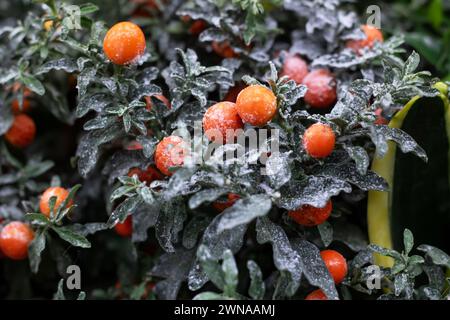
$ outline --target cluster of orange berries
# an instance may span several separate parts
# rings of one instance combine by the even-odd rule
[[[34,233],[32,229],[28,224],[18,221],[14,221],[5,225],[0,232],[0,252],[5,256],[13,260],[20,260],[25,259],[28,255],[28,248],[34,237]],[[56,201],[54,207],[55,212],[67,198],[69,194],[68,190],[61,187],[50,187],[43,193],[40,199],[39,207],[42,214],[50,218],[51,211],[49,202],[52,197],[56,197]],[[74,203],[71,200],[66,206],[69,207]]]
[[[17,148],[24,148],[30,145],[34,141],[36,133],[36,126],[34,120],[29,116],[25,113],[31,108],[31,102],[30,100],[31,92],[27,87],[23,91],[23,100],[21,105],[17,99],[12,101],[11,107],[13,112],[14,118],[11,126],[4,136],[6,141],[11,145]],[[17,93],[21,88],[20,84],[17,83],[12,86],[12,92]]]

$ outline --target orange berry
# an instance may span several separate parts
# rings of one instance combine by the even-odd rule
[[[42,194],[39,205],[40,205],[40,212],[48,217],[50,217],[51,210],[50,209],[50,200],[52,197],[56,197],[56,200],[54,208],[54,212],[56,212],[61,205],[67,198],[70,192],[66,189],[61,187],[50,187]],[[67,207],[69,207],[73,205],[73,200],[71,200],[67,205]]]
[[[262,126],[268,123],[274,116],[277,110],[277,101],[276,97],[272,91],[266,87],[261,85],[251,85],[241,91],[238,95],[236,105],[238,113],[244,123],[248,123],[255,126]]]
[[[26,224],[21,222],[15,221],[8,224],[1,230],[0,235],[0,246],[1,250],[5,256],[11,259],[16,260],[20,260],[25,259],[28,255],[28,247],[34,238],[34,233],[32,229]]]
[[[229,102],[220,102],[208,108],[208,109],[204,115],[203,120],[203,128],[207,137],[210,141],[225,142],[233,142],[236,136],[236,130],[243,128],[243,123],[237,111],[235,103]],[[227,130],[228,132],[229,138],[227,135]]]
[[[182,138],[177,136],[170,136],[165,138],[159,142],[156,148],[154,157],[156,166],[165,176],[170,176],[174,173],[169,170],[172,167],[179,167],[183,165],[185,157],[188,155],[189,151],[187,148],[187,146]]]
[[[318,289],[317,289],[306,296],[305,300],[328,300],[327,296],[324,294],[322,290]]]
[[[377,125],[385,125],[389,124],[389,121],[385,118],[382,115],[382,111],[384,111],[380,108],[378,108],[375,112],[375,114],[377,117],[374,123]]]
[[[189,33],[193,35],[197,35],[204,31],[206,29],[207,25],[205,21],[201,20],[195,20],[192,24],[189,29]]]
[[[211,45],[214,52],[218,55],[223,58],[235,58],[239,56],[233,49],[230,45],[228,41],[220,42],[213,41]]]
[[[324,208],[318,208],[308,205],[304,205],[298,209],[293,211],[289,211],[289,216],[299,224],[310,227],[316,226],[321,224],[326,221],[329,217],[331,213],[332,209],[332,203],[330,199]]]
[[[13,123],[9,130],[5,134],[5,139],[12,145],[18,148],[24,148],[31,144],[34,141],[36,132],[36,127],[34,122],[32,118],[27,115],[23,114],[19,114],[14,117]]]
[[[131,63],[135,61],[144,54],[146,46],[146,42],[144,34],[140,27],[133,23],[129,22],[119,22],[109,29],[104,39],[103,46],[105,55],[114,63],[118,65],[122,65]]]
[[[346,260],[339,252],[332,250],[324,250],[320,252],[320,253],[323,260],[325,264],[335,283],[338,284],[343,281],[347,274],[347,264]]]
[[[48,32],[53,28],[53,24],[54,24],[53,20],[48,20],[46,21],[45,21],[43,25],[45,30]]]
[[[123,237],[129,237],[131,236],[133,231],[132,224],[132,217],[130,214],[123,223],[117,223],[114,228],[115,228],[115,232],[119,235]]]
[[[303,79],[303,83],[308,89],[305,95],[304,99],[307,104],[314,108],[326,108],[330,107],[335,103],[337,99],[336,82],[335,78],[328,70],[324,69],[318,69],[311,72]]]
[[[380,43],[384,42],[384,38],[382,32],[378,29],[372,26],[366,25],[361,26],[361,28],[365,34],[367,39],[355,40],[350,40],[346,43],[346,47],[351,49],[355,52],[359,54],[360,54],[363,49],[366,48],[371,48],[374,46],[375,42],[380,42]]]
[[[132,16],[134,18],[140,18],[144,17],[147,18],[152,17],[154,12],[159,12],[160,10],[157,3],[156,4],[154,0],[133,0],[132,2],[136,4],[137,6],[135,10],[133,11]]]
[[[217,201],[213,203],[213,207],[219,212],[221,212],[230,207],[233,206],[236,201],[240,199],[240,196],[236,194],[232,193],[229,193],[227,196],[227,201]]]
[[[142,170],[138,168],[133,168],[129,170],[128,175],[128,176],[132,177],[133,175],[137,175],[139,180],[142,182],[150,183],[153,181],[157,180],[161,180],[163,177],[160,172],[156,171],[158,170],[152,166],[149,166],[146,170]]]
[[[171,108],[171,104],[169,100],[163,95],[155,95],[154,97],[164,103],[167,107],[169,109]],[[145,97],[146,103],[146,109],[150,112],[153,107],[153,103],[151,97]]]
[[[240,82],[233,87],[231,87],[225,96],[223,100],[226,101],[236,103],[237,97],[240,92],[241,91],[246,88],[246,85],[244,83]]]
[[[311,157],[316,158],[324,158],[330,155],[334,149],[335,145],[335,135],[333,131],[329,125],[320,123],[316,123],[308,128],[305,132],[303,138],[303,145],[306,151]]]
[[[303,59],[298,56],[294,55],[289,55],[284,61],[283,67],[281,72],[281,76],[286,76],[290,78],[288,79],[294,80],[297,84],[301,84],[308,73],[308,65]]]

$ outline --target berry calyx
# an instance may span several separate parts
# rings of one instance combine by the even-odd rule
[[[254,126],[262,126],[268,123],[275,116],[277,109],[277,99],[271,89],[261,85],[251,85],[241,91],[237,98],[236,105],[237,111],[244,123],[248,123]]]
[[[316,123],[309,127],[305,132],[303,138],[303,145],[306,151],[311,157],[320,159],[329,156],[333,152],[335,145],[335,135],[333,131],[329,125],[320,123]]]
[[[290,55],[284,60],[283,67],[281,72],[281,76],[286,76],[290,79],[296,82],[297,84],[301,84],[308,73],[308,66],[306,62],[300,57],[295,55]]]
[[[298,209],[293,211],[289,211],[289,216],[296,222],[301,225],[311,227],[319,225],[326,221],[329,217],[331,213],[332,209],[332,203],[329,199],[325,207],[321,208],[314,207],[309,205],[304,205]]]
[[[0,246],[1,250],[5,256],[11,259],[16,260],[20,260],[25,259],[28,255],[28,248],[30,244],[34,238],[34,233],[32,229],[26,224],[21,222],[15,221],[16,222],[11,222],[4,227],[3,228],[0,233]]]
[[[5,139],[12,145],[18,148],[24,148],[31,144],[34,141],[36,133],[36,126],[32,118],[27,115],[23,114],[15,115],[12,125],[9,130],[5,134]]]
[[[235,202],[240,199],[240,196],[236,194],[232,193],[229,193],[227,196],[227,200],[225,201],[217,201],[213,203],[213,207],[219,212],[221,212],[234,205]]]
[[[318,290],[313,291],[306,296],[305,300],[328,300],[327,296],[325,295],[321,289],[316,289]]]
[[[326,108],[331,107],[335,103],[337,99],[336,82],[335,78],[328,70],[324,69],[318,69],[309,73],[303,80],[303,84],[307,87],[307,91],[304,98],[305,102],[309,105],[314,108]]]
[[[123,223],[117,223],[114,228],[116,233],[121,236],[124,237],[129,237],[131,236],[133,231],[132,224],[132,217],[130,214]]]
[[[70,192],[66,189],[61,187],[49,187],[41,196],[39,205],[41,213],[50,218],[51,209],[50,211],[50,200],[52,197],[56,197],[56,201],[54,207],[54,213],[56,213],[58,209],[67,198]],[[73,199],[66,205],[67,208],[73,205]]]
[[[324,250],[320,252],[320,253],[323,260],[325,264],[335,283],[338,284],[343,281],[347,274],[347,263],[345,258],[338,252],[334,250]]]
[[[173,167],[179,167],[183,165],[185,159],[189,152],[187,148],[186,144],[182,138],[177,136],[170,136],[165,138],[159,142],[156,148],[154,157],[156,166],[164,175],[169,176],[173,174],[169,169]]]
[[[207,137],[211,141],[233,143],[237,133],[236,130],[243,128],[243,123],[237,111],[236,104],[231,102],[220,102],[208,108],[208,109],[204,115],[203,120],[203,128]]]
[[[372,48],[377,41],[381,43],[385,40],[384,39],[382,32],[378,29],[372,26],[368,25],[362,25],[361,27],[362,31],[366,34],[366,39],[354,40],[350,40],[346,43],[346,47],[351,49],[358,54],[360,54],[363,49],[368,48]]]
[[[114,64],[121,65],[132,63],[144,54],[146,46],[146,42],[144,34],[140,27],[133,23],[129,22],[119,22],[109,29],[104,39],[103,48],[105,54]]]

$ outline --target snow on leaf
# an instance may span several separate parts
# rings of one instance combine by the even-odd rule
[[[421,251],[426,252],[427,256],[429,256],[436,265],[445,266],[450,269],[450,256],[440,249],[429,245],[420,245],[417,249]]]
[[[235,253],[240,250],[243,244],[243,239],[247,229],[247,225],[239,225],[232,229],[226,230],[222,232],[218,232],[218,225],[222,216],[217,216],[206,229],[200,243],[206,247],[212,258],[217,260],[221,259],[224,251],[228,249]],[[197,262],[190,271],[189,278],[189,288],[194,291],[200,289],[208,280],[208,278],[201,269],[200,265]]]
[[[60,59],[54,60],[46,62],[42,66],[37,69],[35,74],[38,75],[47,73],[52,70],[63,70],[67,72],[68,73],[72,73],[78,70],[78,67],[77,62],[70,58],[62,58]]]
[[[76,113],[76,117],[80,118],[84,116],[91,110],[93,110],[97,112],[101,112],[104,108],[113,102],[106,94],[102,93],[96,93],[94,94],[85,96],[84,95],[77,106]]]
[[[177,201],[167,203],[163,206],[162,206],[155,225],[155,229],[156,237],[159,243],[163,249],[167,252],[175,252],[174,242],[175,244],[178,240],[178,233],[182,230],[184,222],[186,218],[186,214],[185,207]]]
[[[120,124],[116,124],[111,126],[104,129],[97,130],[91,131],[84,135],[81,140],[78,146],[77,152],[78,160],[78,165],[80,173],[85,178],[95,166],[98,158],[99,152],[99,147],[104,144],[113,140],[119,136],[121,136],[123,131]]]
[[[421,159],[426,162],[429,160],[423,148],[419,146],[415,140],[411,136],[405,132],[397,128],[392,128],[385,126],[379,125],[381,126],[375,126],[375,130],[377,134],[383,136],[387,140],[391,140],[395,142],[400,148],[403,153],[413,153]]]
[[[182,243],[185,248],[190,249],[194,248],[197,242],[199,237],[209,225],[211,221],[210,217],[205,216],[195,215],[184,228],[183,233]]]
[[[164,278],[164,280],[158,282],[155,288],[156,293],[161,299],[176,300],[181,285],[186,279],[195,257],[195,250],[188,250],[178,247],[174,253],[163,253],[158,259],[149,274],[155,277]]]
[[[258,218],[256,226],[257,240],[259,244],[270,243],[272,246],[274,263],[277,269],[281,271],[288,271],[291,275],[291,281],[288,286],[286,293],[287,297],[294,295],[299,286],[303,269],[300,263],[300,258],[296,251],[292,247],[287,236],[281,227],[273,223],[266,217]]]
[[[13,114],[11,109],[9,105],[5,105],[1,100],[0,102],[0,135],[2,135],[8,131],[12,124],[14,117],[13,119]]]
[[[33,273],[37,273],[39,269],[39,267],[41,260],[41,255],[46,245],[46,237],[45,233],[41,230],[36,233],[36,234],[28,249],[29,254],[30,268]]]
[[[362,175],[365,175],[370,164],[370,159],[365,149],[359,146],[346,146],[345,149],[349,155],[355,162],[357,171]]]
[[[342,191],[348,193],[352,190],[350,185],[343,180],[332,177],[311,176],[302,181],[291,181],[289,185],[286,185],[280,189],[281,197],[275,200],[277,205],[288,210],[295,210],[306,204],[316,207],[323,208],[331,197],[336,196]]]
[[[225,194],[227,194],[227,190],[226,190],[222,188],[211,188],[213,189],[208,189],[202,190],[194,194],[189,200],[189,207],[190,209],[194,209],[206,202],[212,202],[217,199],[221,196]]]
[[[232,229],[240,225],[247,224],[256,218],[266,215],[270,211],[272,203],[270,199],[266,195],[263,194],[259,195],[254,195],[247,198],[238,200],[233,206],[227,209],[222,213],[220,217],[220,221],[218,225],[218,232]]]
[[[364,175],[360,174],[356,168],[355,163],[349,161],[342,163],[335,163],[330,161],[324,165],[324,166],[317,170],[316,174],[322,176],[333,178],[341,181],[350,183],[365,191],[372,190],[384,191],[388,189],[388,186],[385,180],[373,171],[369,171]],[[346,192],[350,192],[351,190]]]
[[[320,251],[316,246],[309,242],[304,240],[296,240],[292,242],[292,247],[299,257],[300,267],[308,281],[312,285],[321,288],[330,300],[338,300],[338,294],[332,277],[331,276],[320,255]]]

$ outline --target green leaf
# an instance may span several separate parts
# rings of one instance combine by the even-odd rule
[[[414,256],[409,257],[408,261],[408,265],[421,264],[422,264],[426,261],[425,260],[423,257],[416,255],[412,255]]]
[[[99,10],[99,7],[91,3],[85,3],[81,5],[80,6],[80,14],[83,15],[87,15],[95,12]]]
[[[24,85],[32,91],[41,96],[44,95],[45,91],[45,89],[43,85],[38,79],[33,76],[29,75],[25,76],[26,75],[22,75],[21,79]]]
[[[50,222],[48,218],[44,214],[40,213],[29,213],[25,215],[25,219],[31,222],[32,223],[37,224],[43,226],[48,225]]]
[[[91,246],[90,242],[83,236],[77,233],[76,233],[67,227],[62,227],[52,226],[52,228],[60,237],[62,239],[68,242],[72,245],[76,247],[86,248],[90,248]]]
[[[86,293],[83,291],[81,291],[78,296],[77,299],[78,300],[85,300],[86,298]]]
[[[250,260],[247,263],[247,267],[249,271],[250,279],[249,295],[252,299],[256,300],[260,300],[264,298],[265,290],[265,284],[262,277],[262,273],[261,270],[258,265],[254,261]]]
[[[218,262],[214,260],[211,256],[209,251],[206,246],[202,245],[197,249],[197,258],[199,259],[202,269],[208,277],[214,284],[218,288],[221,290],[225,290],[225,279],[224,274]]]
[[[226,298],[222,295],[217,293],[211,292],[203,292],[201,293],[196,295],[193,299],[194,300],[223,300]]]
[[[325,221],[325,222],[317,226],[318,229],[320,234],[321,239],[324,244],[325,247],[328,247],[331,243],[333,240],[333,230],[332,226],[329,222]]]
[[[137,189],[137,186],[133,185],[124,185],[126,186],[121,186],[116,189],[111,193],[110,198],[110,202],[112,202],[128,194],[129,195],[131,196],[131,193]]]
[[[73,207],[69,207],[69,203],[73,202],[76,193],[81,187],[80,183],[77,185],[73,186],[70,190],[68,195],[60,205],[57,209],[56,214],[56,221],[60,221],[69,213],[72,208]]]
[[[370,164],[370,159],[365,149],[359,146],[345,146],[345,149],[349,155],[355,162],[357,171],[362,175],[365,175]]]
[[[36,234],[28,249],[29,256],[30,268],[33,273],[37,273],[39,269],[39,267],[41,260],[41,255],[46,245],[46,235],[45,231],[41,230],[39,230]]]
[[[409,229],[405,229],[404,232],[404,236],[403,234],[404,240],[403,240],[404,242],[405,254],[408,255],[412,249],[414,244],[414,238],[412,233]]]
[[[450,256],[440,249],[429,245],[420,245],[417,249],[421,251],[426,252],[427,256],[430,257],[434,264],[442,266],[447,266],[445,267],[450,268]]]
[[[137,196],[133,196],[135,197],[128,198],[121,203],[112,213],[108,220],[107,224],[112,227],[113,226],[118,222],[122,222],[123,223],[129,214],[135,211],[136,208],[141,204],[142,204],[142,199]]]
[[[408,58],[404,66],[404,73],[403,71],[404,76],[411,74],[415,73],[414,72],[418,67],[420,63],[420,57],[418,53],[414,51]]]
[[[224,276],[224,280],[225,284],[224,289],[224,294],[229,297],[233,297],[235,295],[236,289],[238,282],[238,271],[236,263],[233,254],[230,250],[226,250],[224,253],[222,265],[222,269]]]
[[[396,251],[391,249],[383,248],[379,246],[374,244],[370,244],[367,248],[373,252],[381,254],[381,255],[391,257],[395,259],[395,260],[402,261],[402,255]]]
[[[53,299],[54,300],[66,300],[63,288],[64,286],[64,279],[61,279],[58,283],[57,292],[54,294]]]

